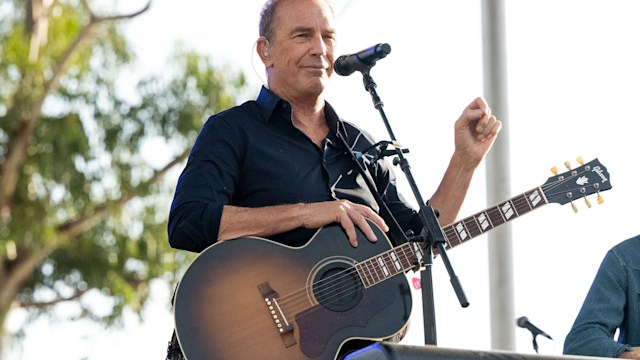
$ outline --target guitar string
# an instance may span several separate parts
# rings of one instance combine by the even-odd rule
[[[355,287],[340,289],[345,284],[351,284],[354,275],[360,276],[356,268],[359,264],[363,270],[367,270],[371,276],[373,270],[379,279],[379,281],[368,281],[375,285],[400,273],[408,270],[413,266],[407,266],[403,265],[403,269],[392,274],[386,275],[379,265],[375,263],[374,259],[382,258],[388,268],[393,268],[392,259],[386,259],[391,253],[396,251],[401,247],[397,247],[357,264],[353,267],[346,269],[312,284],[312,288],[306,287],[296,292],[304,292],[304,297],[310,305],[313,305],[311,301],[307,296],[309,289],[316,295],[316,299],[322,299],[328,291],[334,293],[326,299],[324,299],[325,303],[333,301],[353,294],[361,290],[365,285],[362,278]],[[520,215],[535,209],[536,205],[532,206],[529,202],[527,195],[536,190],[536,188],[514,197],[510,201],[516,210],[517,217]],[[548,191],[576,177],[578,175],[571,175],[571,176],[543,186],[541,187],[546,194],[550,194]],[[474,217],[486,212],[489,217],[496,214],[503,216],[499,206],[507,202],[504,202],[477,214]],[[292,300],[296,299],[295,292],[283,297],[282,297],[284,305],[289,311],[293,303]],[[451,224],[445,228],[448,237],[457,237],[456,231]],[[477,227],[477,224],[472,223],[471,226],[475,226],[474,230],[478,232],[476,236],[484,232]],[[500,225],[512,219],[503,219],[503,222],[497,225]],[[403,253],[408,247],[402,247]],[[529,209],[523,208],[524,203]],[[559,192],[551,195],[556,195],[564,192]],[[461,221],[471,219],[466,218]],[[473,230],[468,229],[469,233]]]
[[[379,272],[377,267],[366,264],[365,265],[369,270],[373,269],[378,276],[378,280],[373,279],[373,285],[377,284],[407,270],[409,270],[412,266],[407,255],[407,249],[413,257],[413,253],[409,247],[410,246],[401,246],[387,251],[380,254],[375,258],[388,256],[392,252],[402,251],[405,258],[403,270],[388,276],[384,276],[384,274]],[[300,297],[295,297],[285,303],[284,307],[281,303],[281,307],[286,308],[287,312],[299,313],[309,308],[306,301],[311,302],[308,298],[304,299]],[[326,299],[324,299],[325,303],[335,301],[341,298],[352,295],[361,290],[364,285],[361,281],[362,286],[349,287],[345,288]],[[336,283],[330,282],[338,276],[332,276],[332,279],[324,279],[314,284],[315,285],[323,281],[323,283],[318,291],[331,291],[335,293]],[[353,267],[340,272],[341,278],[349,277],[353,274],[357,274],[357,268]],[[307,300],[301,304],[302,306],[300,310],[296,311],[295,300],[298,300],[297,303],[300,307],[300,300]],[[367,261],[357,264],[362,266],[364,263],[371,262],[371,258]],[[322,295],[317,295],[316,298],[322,298]],[[306,291],[308,287],[304,289],[306,296]],[[352,281],[348,281],[348,283],[352,283]]]
[[[477,220],[477,217],[483,213],[486,213],[490,221],[495,218],[490,215],[495,215],[496,212],[502,216],[502,211],[497,207],[507,202],[504,202],[477,214],[459,221],[444,228],[446,234],[454,238],[455,246],[478,235],[486,231],[479,228],[476,221],[470,220]],[[583,170],[574,175],[570,175],[563,179],[558,179],[555,183],[545,184],[540,187],[545,194],[549,194],[549,190],[555,187],[562,185],[566,182],[585,173],[587,171]],[[454,227],[457,224],[463,224],[468,230],[471,233],[475,232],[477,234],[465,240],[459,238],[457,231]],[[529,205],[529,209],[523,209],[518,206],[522,203],[513,203],[515,208],[518,213],[518,216],[533,210],[538,207],[548,203],[548,200],[538,205]],[[523,199],[528,203],[527,196],[536,190],[538,188],[534,188],[513,198],[521,197]],[[490,230],[503,223],[506,221],[503,221],[496,225],[492,221]],[[549,195],[554,196],[568,192],[564,191],[561,191]],[[595,187],[591,185],[587,187]],[[583,196],[581,196],[576,198],[577,199]],[[470,223],[466,221],[472,221]]]
[[[340,289],[344,284],[345,282],[352,283],[349,280],[341,281],[342,279],[335,277],[327,280],[323,285],[329,288],[325,291],[330,291],[334,292],[334,300],[343,297],[351,295],[355,292],[360,291],[360,287],[352,288]],[[405,266],[403,270],[389,275],[382,274],[380,273],[381,269],[375,262],[370,259],[360,264],[366,264],[365,270],[369,270],[373,269],[379,280],[373,279],[374,285],[391,277],[399,273],[410,269],[413,266]],[[530,207],[526,198],[521,198],[513,199],[514,206],[519,207],[523,204],[525,204]],[[315,282],[314,287],[317,290],[313,293],[320,293],[316,298],[322,298],[325,294],[321,294],[324,290],[324,286],[315,286],[319,284]],[[343,272],[345,278],[350,277],[357,271],[354,267]],[[451,232],[451,228],[449,228],[449,238],[453,237]],[[388,256],[389,252],[376,258]],[[494,209],[493,212],[499,212],[499,209]],[[339,281],[332,282],[337,279]],[[393,262],[390,259],[389,262]],[[326,299],[330,301],[331,299]]]
[[[536,189],[534,189],[515,197],[511,200],[513,206],[520,209],[519,214],[517,211],[517,215],[523,214],[536,208],[530,204],[526,196],[529,192],[530,193]],[[348,288],[344,290],[335,291],[336,285],[335,283],[328,283],[327,286],[330,286],[335,293],[334,299],[350,295],[356,291],[360,291],[360,287],[352,288]],[[397,273],[390,275],[379,274],[379,268],[375,262],[373,268],[380,279],[380,281],[373,281],[376,284],[391,277],[396,275]],[[347,269],[344,273],[347,277],[357,272],[353,267],[350,272]],[[488,210],[494,213],[500,213],[501,210],[497,206]],[[564,180],[546,187],[550,189],[562,183]],[[528,210],[522,207],[523,203],[529,208]],[[511,219],[504,219],[503,223]],[[406,267],[405,271],[409,269],[411,267]],[[372,261],[367,259],[367,263]],[[322,287],[318,287],[320,292]],[[367,265],[370,270],[371,266]],[[327,280],[333,280],[332,278]],[[326,299],[330,301],[332,299]]]
[[[510,220],[503,218],[503,213],[499,206],[508,202],[512,203],[518,217],[533,210],[539,206],[546,204],[546,202],[541,202],[540,205],[532,205],[528,199],[528,195],[535,192],[536,188],[530,190],[513,197],[509,200],[468,217],[447,226],[443,229],[450,247],[457,246],[465,241],[480,235]],[[461,239],[456,228],[457,224],[462,224],[470,235],[467,239]],[[478,216],[485,214],[489,222],[490,227],[487,229],[482,229],[479,225]],[[501,222],[496,224],[496,219]]]
[[[337,287],[342,286],[344,282],[352,283],[346,278],[350,278],[353,274],[357,274],[357,268],[350,268],[338,273],[336,275],[318,282],[314,283],[314,287],[318,290],[313,294],[320,294],[315,297],[317,298],[321,298],[325,295],[319,293],[324,291],[323,286],[319,282],[325,282],[324,287],[328,287],[327,291],[331,291],[335,293],[334,300],[338,298],[353,294],[356,291],[360,291],[360,286],[353,288],[347,288],[346,293],[343,291],[334,291]],[[513,198],[511,201],[514,207],[519,208],[521,213],[523,214],[534,209],[531,205],[526,197],[527,192],[524,193]],[[374,285],[386,279],[396,275],[398,272],[392,275],[386,275],[378,273],[380,269],[374,262],[372,267],[369,263],[373,261],[370,259],[363,262],[368,270],[373,268],[380,281],[374,281]],[[487,210],[487,212],[500,213],[501,211],[497,206]],[[550,189],[561,184],[567,180],[567,179],[559,181],[557,184],[552,184],[545,187]],[[526,204],[530,209],[523,212],[522,204]],[[342,277],[341,282],[343,283],[331,282],[339,278],[340,274]],[[450,236],[452,228],[448,226],[449,232]],[[503,223],[511,219],[504,219]],[[384,257],[380,255],[374,258]],[[327,301],[331,301],[333,299],[326,299]],[[403,270],[407,271],[410,267]],[[309,289],[306,287],[305,292]],[[534,189],[529,191],[529,193],[534,190]],[[521,215],[518,212],[517,215]]]
[[[345,281],[350,283],[352,278],[352,274],[357,273],[357,267],[359,266],[361,270],[370,283],[377,283],[383,280],[384,275],[375,264],[373,259],[378,258],[382,258],[389,257],[390,252],[395,252],[397,257],[404,258],[404,263],[410,264],[410,258],[415,257],[411,250],[406,248],[409,246],[401,246],[389,250],[380,254],[374,258],[363,261],[350,268],[328,277],[316,282],[312,285],[316,299],[325,297],[327,291],[330,291],[338,284]],[[307,304],[312,304],[307,295],[310,289],[308,286],[295,292],[283,297],[286,306],[296,300],[300,300],[299,295],[303,294]],[[328,297],[325,301],[333,301],[341,295],[346,295],[343,293],[332,297]],[[358,276],[363,286],[365,286],[364,281]],[[411,256],[406,255],[408,250]],[[377,277],[378,281],[374,278]],[[356,290],[360,288],[359,286]]]
[[[369,273],[368,277],[372,278],[376,276],[381,279],[383,276],[374,265],[372,265],[374,258],[360,262],[354,266],[327,277],[312,284],[313,293],[316,294],[316,298],[321,298],[325,296],[326,291],[331,291],[331,289],[342,282],[351,282],[352,277],[350,276],[354,273],[357,273],[357,266],[365,273]],[[307,294],[311,288],[306,287],[280,298],[278,303],[287,305],[291,302],[291,298],[295,299],[303,293],[308,300]],[[403,251],[402,255],[408,259],[405,249],[398,246],[397,248],[391,249],[376,256],[375,258],[388,256],[392,252]]]

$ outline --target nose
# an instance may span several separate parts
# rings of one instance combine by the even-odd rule
[[[327,45],[322,35],[321,34],[317,34],[313,36],[311,43],[311,54],[321,56],[326,55],[327,51]]]

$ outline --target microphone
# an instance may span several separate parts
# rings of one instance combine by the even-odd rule
[[[532,324],[533,323],[529,322],[528,318],[523,316],[517,319],[517,325],[522,328],[528,329],[533,335],[534,337],[537,335],[541,335],[549,339],[553,340],[550,336],[540,329]]]
[[[354,54],[339,56],[334,63],[334,68],[337,74],[344,76],[347,76],[351,74],[355,71],[360,71],[367,70],[374,66],[377,60],[379,60],[385,57],[390,53],[391,49],[390,45],[386,43],[380,43]]]

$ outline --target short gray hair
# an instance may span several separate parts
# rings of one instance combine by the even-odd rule
[[[273,25],[275,14],[276,9],[281,0],[268,0],[263,7],[260,14],[259,29],[259,35],[264,37],[271,42],[273,35]]]
[[[276,11],[278,6],[283,0],[268,0],[264,5],[262,9],[260,14],[259,27],[259,35],[265,37],[268,41],[272,41],[273,33],[273,25]],[[328,0],[323,0],[328,6],[333,14],[334,12],[332,7]]]

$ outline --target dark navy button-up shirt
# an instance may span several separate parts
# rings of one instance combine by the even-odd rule
[[[620,243],[609,251],[602,262],[580,311],[564,343],[564,354],[580,355],[616,358],[624,352],[640,345],[640,235]],[[618,340],[614,340],[615,331],[619,331]]]
[[[343,199],[370,206],[378,212],[379,208],[352,159],[350,151],[363,151],[374,144],[372,138],[348,122],[341,121],[329,103],[325,104],[325,116],[331,129],[320,148],[292,124],[290,105],[263,86],[257,101],[250,101],[210,117],[203,127],[195,143],[186,166],[179,179],[169,217],[169,241],[173,247],[198,252],[216,242],[223,206],[258,207],[286,204],[307,203]],[[371,176],[389,208],[403,228],[419,233],[420,225],[416,213],[397,192],[394,175],[386,161],[369,158],[368,166]],[[303,246],[317,230],[299,228],[269,238],[290,246]],[[351,150],[347,149],[337,135],[338,131],[345,136]]]

